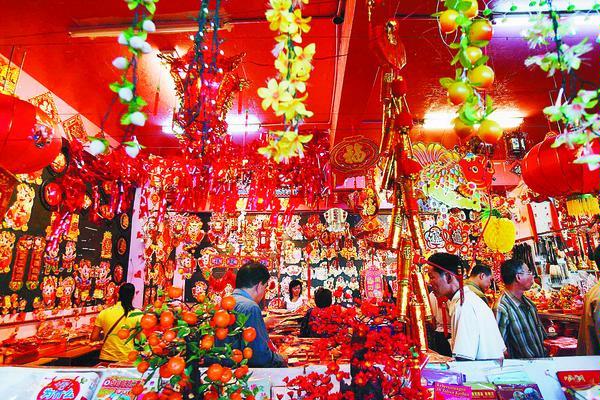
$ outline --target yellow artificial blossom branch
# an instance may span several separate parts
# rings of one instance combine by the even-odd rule
[[[270,8],[266,12],[266,18],[272,31],[279,32],[275,38],[276,44],[273,54],[276,58],[274,64],[278,74],[276,78],[269,79],[266,87],[258,88],[258,95],[262,100],[261,105],[264,110],[272,109],[276,116],[284,118],[284,129],[279,131],[270,131],[268,145],[259,149],[259,153],[278,162],[286,161],[293,157],[301,157],[303,153],[303,144],[307,143],[312,139],[312,135],[299,135],[299,125],[305,119],[314,115],[306,107],[305,102],[308,97],[306,83],[313,68],[312,61],[317,48],[313,42],[304,47],[297,44],[302,43],[302,34],[310,31],[310,25],[311,17],[302,17],[301,4],[308,4],[308,0],[269,0]]]

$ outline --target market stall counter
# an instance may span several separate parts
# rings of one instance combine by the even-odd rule
[[[4,367],[0,369],[0,396],[3,400],[70,399],[78,400],[105,399],[134,400],[129,390],[141,379],[139,374],[134,368],[50,368]],[[544,400],[563,400],[567,399],[556,374],[562,371],[594,371],[600,375],[600,355],[587,357],[565,357],[530,360],[506,360],[502,363],[494,361],[454,362],[443,364],[429,364],[426,369],[434,372],[428,375],[441,377],[440,371],[450,374],[459,375],[463,374],[463,380],[468,384],[474,382],[494,382],[499,385],[515,382],[531,382],[538,386]],[[283,379],[308,374],[314,371],[324,371],[327,367],[320,365],[307,365],[298,367],[261,369],[253,369],[250,384],[259,388],[260,392],[256,398],[261,400],[272,399],[283,400],[287,398],[288,389]],[[596,388],[589,388],[600,393],[600,387],[596,381]],[[346,363],[341,369],[348,371],[349,367]]]

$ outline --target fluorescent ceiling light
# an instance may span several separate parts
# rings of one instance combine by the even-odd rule
[[[256,115],[252,114],[245,114],[229,113],[226,118],[226,121],[228,125],[228,133],[233,134],[253,133],[258,131],[261,127],[261,123]]]
[[[526,14],[512,14],[508,13],[504,15],[498,15],[494,17],[494,25],[496,28],[507,27],[511,27],[526,28],[531,25],[530,16]],[[600,14],[594,13],[586,15],[576,14],[561,14],[561,20],[568,21],[575,27],[582,26],[592,26],[596,27],[600,22]]]
[[[126,29],[130,27],[130,24],[121,24],[119,25],[106,25],[86,26],[74,27],[69,30],[69,35],[74,38],[87,38],[110,37],[117,37]],[[198,32],[198,26],[197,22],[189,20],[183,21],[155,21],[156,27],[156,31],[152,34],[164,34],[183,33]],[[230,32],[234,26],[230,23],[226,23],[218,29],[221,30],[226,30]],[[210,23],[207,27],[207,31],[211,31],[211,26]]]
[[[447,129],[452,129],[452,120],[458,116],[455,112],[445,111],[433,111],[425,113],[423,128],[426,129],[438,130]],[[491,119],[499,123],[502,128],[507,129],[515,128],[521,125],[523,121],[522,114],[516,110],[504,109],[506,110],[495,110],[490,116]]]
[[[548,11],[548,4],[540,6],[538,2],[531,2],[535,4],[530,6],[528,1],[523,0],[519,1],[509,0],[501,0],[496,2],[493,8],[493,11],[503,13],[511,13],[511,8],[514,4],[518,7],[513,13],[535,12],[542,11]],[[582,10],[586,11],[591,10],[596,2],[596,0],[552,0],[552,6],[555,11],[567,11],[569,6],[575,6],[574,11]]]

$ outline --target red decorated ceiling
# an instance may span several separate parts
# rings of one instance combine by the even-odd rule
[[[122,0],[93,1],[65,0],[46,1],[22,0],[3,5],[0,29],[0,52],[8,58],[13,51],[13,61],[19,64],[25,53],[23,69],[97,125],[101,124],[114,96],[107,86],[119,76],[110,63],[122,50],[115,37],[74,37],[68,33],[112,25],[127,25],[133,17]],[[315,68],[308,85],[308,108],[315,112],[305,127],[332,130],[332,146],[347,137],[363,135],[379,141],[381,110],[379,99],[381,70],[369,46],[365,0],[312,0],[303,13],[313,18],[311,32],[305,35],[305,43],[316,42]],[[453,75],[454,69],[450,66],[451,54],[438,31],[437,22],[429,16],[436,11],[437,1],[433,0],[399,1],[397,12],[401,33],[407,52],[407,64],[403,71],[409,87],[408,103],[416,120],[422,120],[428,112],[449,110],[444,91],[438,83],[439,78]],[[542,71],[526,69],[522,61],[532,53],[519,35],[522,28],[518,23],[500,23],[495,26],[495,35],[488,49],[490,64],[496,71],[496,83],[490,92],[500,109],[514,109],[525,119],[521,127],[533,141],[539,141],[550,128],[541,111],[556,96],[555,81],[546,77]],[[243,120],[246,112],[257,117],[265,129],[281,122],[270,112],[262,112],[256,91],[274,72],[272,50],[274,44],[273,35],[264,19],[266,0],[224,0],[222,10],[231,29],[220,31],[224,40],[222,48],[227,55],[247,53],[240,72],[252,85],[237,100],[231,112]],[[163,133],[162,125],[168,124],[175,101],[172,79],[155,54],[175,50],[182,55],[190,45],[189,33],[156,33],[148,36],[155,53],[143,57],[140,71],[141,93],[149,102],[150,122],[137,131],[138,140],[154,153],[165,153],[177,147],[177,141],[171,134]],[[157,5],[156,24],[191,23],[200,1],[180,0],[162,0]],[[452,130],[433,130],[417,125],[413,133],[417,140],[438,141],[449,147],[457,141]],[[597,81],[597,50],[588,56],[581,74],[589,80]],[[120,112],[117,106],[110,114],[105,125],[106,132],[119,139],[123,132],[117,123]],[[580,27],[580,34],[595,36],[594,25]],[[507,0],[489,1],[491,7],[506,6]],[[252,134],[239,133],[238,140],[252,140]],[[344,17],[342,24],[333,24],[336,14]]]

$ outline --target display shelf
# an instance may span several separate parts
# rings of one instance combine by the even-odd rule
[[[539,312],[539,317],[559,321],[568,322],[579,323],[581,318],[581,316],[579,315],[571,314],[553,313]]]

